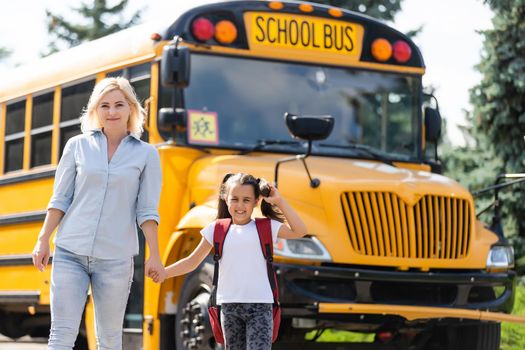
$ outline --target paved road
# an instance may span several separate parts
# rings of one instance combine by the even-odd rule
[[[0,336],[0,350],[47,350],[47,339],[43,338],[35,338],[25,337],[21,338],[16,341],[14,341],[1,335]]]

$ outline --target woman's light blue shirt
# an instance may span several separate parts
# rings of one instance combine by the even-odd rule
[[[59,209],[65,213],[55,237],[55,245],[80,255],[90,256],[103,259],[120,259],[138,254],[138,241],[136,224],[141,225],[148,220],[159,222],[158,208],[162,178],[159,155],[155,147],[143,141],[131,134],[124,138],[108,163],[106,136],[98,129],[70,138],[66,145],[55,174],[54,192],[47,208]]]

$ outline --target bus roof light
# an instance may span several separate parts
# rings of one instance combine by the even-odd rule
[[[209,20],[203,17],[200,17],[193,21],[191,27],[192,33],[195,38],[200,41],[203,42],[210,40],[214,35],[214,27],[213,23]]]
[[[392,47],[389,41],[385,39],[381,38],[380,38],[373,41],[371,49],[373,57],[377,60],[383,62],[387,61],[388,60],[392,57]]]
[[[283,9],[284,5],[282,2],[272,1],[270,3],[269,1],[268,7],[274,10],[279,10]]]
[[[152,33],[150,36],[151,40],[155,41],[159,41],[163,38],[162,37],[159,33]]]
[[[312,5],[308,4],[300,4],[299,6],[299,10],[306,13],[309,13],[314,11],[314,7]]]
[[[411,57],[411,49],[409,45],[404,41],[398,40],[400,41],[396,41],[393,45],[393,55],[395,60],[400,63],[406,63]]]
[[[237,36],[237,29],[235,25],[231,21],[227,20],[221,20],[216,24],[215,29],[215,38],[219,43],[224,44],[230,44],[236,40]]]
[[[337,17],[335,18],[341,17],[343,16],[343,12],[340,9],[336,8],[330,8],[328,11],[328,13],[333,17]]]

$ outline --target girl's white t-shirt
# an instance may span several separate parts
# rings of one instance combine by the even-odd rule
[[[273,303],[273,296],[268,278],[266,263],[262,251],[254,219],[248,223],[244,225],[231,224],[224,243],[222,257],[219,263],[219,277],[217,291],[217,304],[228,303]],[[215,221],[202,228],[201,233],[208,242],[213,245],[213,238],[215,225]],[[282,223],[271,219],[271,224],[273,243],[277,242],[277,235]]]

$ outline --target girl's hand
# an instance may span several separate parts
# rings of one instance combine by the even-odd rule
[[[50,256],[50,245],[48,240],[42,240],[38,239],[32,253],[32,258],[33,264],[39,271],[43,272],[48,264]]]
[[[158,257],[155,258],[151,257],[146,261],[145,266],[145,271],[148,277],[152,278],[152,280],[156,283],[161,283],[166,279],[166,275],[164,267],[162,263]]]
[[[270,204],[279,206],[281,204],[282,200],[282,198],[277,188],[272,184],[268,183],[268,187],[270,188],[270,193],[268,197],[263,197],[263,201],[264,200]]]

